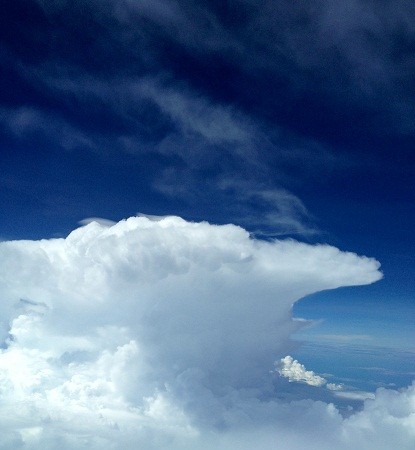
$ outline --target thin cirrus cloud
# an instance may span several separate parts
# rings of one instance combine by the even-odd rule
[[[90,150],[95,149],[96,144],[90,136],[78,129],[62,118],[53,113],[36,108],[23,106],[16,108],[0,108],[1,120],[4,129],[18,139],[24,142],[30,140],[35,142],[37,141],[46,142],[67,151],[82,147]]]
[[[372,403],[367,403],[362,411],[344,419],[333,405],[311,400],[288,403],[276,399],[272,364],[293,346],[288,337],[305,323],[292,320],[292,304],[306,295],[325,289],[371,283],[381,278],[377,261],[323,245],[312,246],[294,241],[263,242],[252,239],[246,231],[233,225],[217,226],[206,223],[191,223],[177,217],[148,218],[142,215],[119,222],[92,222],[72,232],[67,238],[37,241],[10,241],[0,243],[3,344],[0,356],[1,375],[0,379],[2,431],[1,448],[53,449],[58,448],[111,448],[222,449],[251,448],[256,441],[265,449],[275,448],[276,442],[283,442],[287,450],[297,450],[307,442],[309,448],[337,448],[386,449],[392,441],[403,449],[410,449],[412,387],[400,392],[380,390]],[[394,416],[393,430],[388,426]]]
[[[43,53],[38,47],[30,59],[20,47],[16,48],[9,41],[6,62],[16,73],[16,80],[38,94],[28,99],[17,98],[3,112],[3,127],[12,134],[18,145],[43,146],[105,155],[105,161],[110,164],[133,155],[137,164],[144,166],[156,155],[158,168],[148,171],[150,189],[155,196],[173,197],[184,204],[209,202],[213,197],[220,206],[213,211],[225,211],[226,220],[237,222],[260,234],[308,234],[318,232],[297,196],[291,190],[298,179],[293,173],[293,166],[314,176],[314,170],[345,163],[332,152],[330,146],[291,127],[261,116],[262,107],[246,109],[242,94],[234,99],[216,95],[190,78],[176,73],[175,65],[163,54],[162,41],[188,50],[198,61],[206,51],[215,59],[221,54],[234,55],[235,73],[249,71],[242,55],[250,53],[255,64],[261,67],[260,56],[250,43],[262,40],[261,36],[246,40],[240,34],[240,23],[232,30],[226,27],[219,12],[196,3],[184,7],[176,2],[107,2],[100,4],[92,3],[84,6],[81,15],[89,18],[90,27],[84,33],[94,35],[94,59],[84,54],[86,48],[68,48],[63,59],[57,49],[68,24],[80,20],[78,5],[65,10],[65,2],[33,2],[41,7],[45,29],[54,36],[49,52]],[[235,198],[224,194],[221,183],[233,177],[240,194]],[[252,25],[262,20],[263,11],[254,9]],[[155,27],[139,27],[143,20],[153,23]],[[262,92],[257,80],[251,80],[253,88]],[[104,64],[105,70],[95,65],[99,60]],[[259,94],[258,101],[263,103],[264,95]],[[223,90],[218,79],[218,92]],[[119,50],[115,58],[114,47]],[[100,35],[105,30],[105,39]]]
[[[63,97],[73,96],[83,102],[86,97],[90,104],[101,104],[108,114],[114,118],[114,129],[103,133],[86,129],[84,124],[73,124],[63,116],[40,108],[24,107],[3,109],[2,126],[23,144],[29,141],[67,150],[80,149],[108,155],[115,151],[132,155],[139,159],[151,154],[181,158],[182,164],[168,163],[161,172],[153,175],[152,188],[166,196],[202,202],[214,197],[228,209],[228,215],[246,226],[259,228],[262,234],[271,228],[273,234],[308,234],[316,231],[302,202],[292,193],[271,183],[262,152],[278,153],[281,160],[295,159],[304,154],[304,142],[300,142],[292,136],[276,142],[272,142],[265,129],[235,108],[214,103],[190,90],[148,77],[135,80],[114,80],[106,82],[96,82],[90,78],[80,76],[76,81],[58,77],[50,78],[43,67],[41,71],[26,69],[47,93]],[[153,123],[143,124],[143,116],[155,108],[157,112]],[[229,207],[231,201],[228,194],[236,192],[234,202],[240,209],[232,213]],[[215,176],[205,177],[209,170],[220,162],[224,160]],[[321,153],[320,158],[326,159],[327,155]],[[299,154],[293,151],[297,146]],[[282,168],[279,174],[284,177]]]
[[[167,196],[200,202],[212,198],[222,203],[231,217],[260,234],[310,234],[318,231],[302,201],[288,190],[268,185],[266,179],[257,180],[258,175],[267,172],[259,157],[259,144],[268,145],[266,135],[244,116],[231,109],[212,104],[188,91],[169,88],[149,80],[142,80],[134,85],[122,85],[122,97],[127,97],[138,105],[144,99],[153,102],[160,110],[160,116],[165,115],[176,124],[176,129],[152,143],[145,144],[137,135],[115,134],[109,138],[74,127],[63,118],[41,110],[25,107],[3,109],[3,126],[21,141],[27,139],[67,150],[82,149],[97,153],[118,150],[136,155],[154,152],[161,154],[178,156],[186,162],[186,168],[166,167],[155,179],[151,187]],[[250,180],[240,181],[240,174],[235,174],[225,165],[214,179],[202,181],[200,174],[216,160],[223,159],[225,153],[245,164],[251,163]],[[63,82],[60,89],[81,97],[87,95],[112,103],[106,86],[88,82],[75,84]],[[111,105],[121,117],[128,116],[128,105]],[[235,212],[229,207],[233,204]]]
[[[308,233],[316,230],[303,219],[297,196],[284,186],[288,172],[286,165],[322,167],[321,161],[333,163],[336,159],[326,145],[257,117],[236,102],[215,96],[177,75],[173,67],[160,55],[158,29],[144,31],[139,27],[140,19],[149,20],[164,27],[165,38],[197,52],[200,42],[199,26],[208,30],[212,39],[203,39],[202,49],[206,50],[206,42],[219,53],[244,49],[241,38],[227,30],[213,10],[194,4],[187,10],[175,2],[136,5],[130,2],[105,2],[105,7],[96,4],[87,6],[81,13],[90,18],[91,30],[99,24],[111,35],[110,45],[102,46],[102,39],[94,40],[97,55],[112,61],[111,46],[118,42],[126,52],[119,52],[117,64],[97,76],[98,67],[90,67],[96,58],[76,59],[85,50],[70,48],[66,58],[57,58],[53,48],[46,55],[39,51],[39,58],[29,59],[10,44],[7,62],[19,74],[16,78],[33,91],[41,93],[40,98],[17,100],[24,105],[10,106],[4,110],[3,126],[25,145],[34,143],[53,148],[74,149],[112,155],[106,161],[116,160],[124,153],[135,156],[142,165],[146,164],[146,155],[157,155],[163,170],[150,172],[151,188],[159,193],[181,199],[184,178],[187,193],[191,192],[198,204],[215,198],[222,203],[221,208],[227,211],[227,217],[264,234],[272,227],[271,234]],[[38,2],[48,20],[46,29],[58,27],[53,42],[58,43],[68,22],[61,23],[65,2]],[[242,190],[238,200],[246,206],[233,213],[229,209],[229,198],[221,192],[220,179],[234,177]],[[274,200],[255,194],[264,209],[249,207],[253,202],[252,188],[244,192],[242,180],[247,180],[250,186],[263,185],[262,192],[278,192],[278,199]],[[75,7],[66,11],[73,21],[80,20]],[[126,39],[137,39],[137,45],[131,45]],[[272,171],[267,165],[268,160],[274,160]],[[153,56],[145,63],[144,54]],[[191,45],[191,35],[198,39]],[[219,41],[227,45],[218,46]]]
[[[299,137],[304,136],[319,140],[319,123],[315,123],[317,109],[321,108],[328,123],[324,123],[325,128],[334,127],[332,135],[347,140],[349,133],[340,132],[349,126],[347,120],[337,121],[338,112],[348,117],[361,117],[366,125],[365,134],[351,135],[363,145],[369,134],[373,139],[384,132],[385,122],[398,134],[412,130],[414,113],[411,101],[411,62],[404,55],[414,36],[411,18],[412,7],[407,0],[396,2],[386,2],[380,7],[370,2],[311,2],[307,4],[238,1],[238,15],[234,10],[234,6],[175,1],[139,2],[123,1],[85,2],[68,7],[67,2],[30,1],[35,19],[22,38],[22,45],[16,47],[14,38],[20,22],[12,22],[5,42],[4,63],[15,70],[24,85],[30,85],[53,105],[60,104],[72,119],[80,123],[98,125],[103,109],[113,120],[107,122],[112,128],[119,119],[119,108],[129,104],[129,97],[123,90],[128,83],[139,83],[143,79],[157,80],[167,76],[175,85],[189,86],[194,98],[203,94],[209,99],[198,104],[223,103],[224,123],[228,123],[228,113],[236,105],[256,123],[277,125]],[[192,113],[186,118],[188,130],[192,125],[213,139],[224,125],[216,120],[217,126],[211,127],[194,116],[194,105],[176,94],[170,85],[164,92],[153,92],[176,122],[183,116],[183,106],[191,107]],[[82,33],[92,41],[90,46],[81,45],[75,38],[68,47],[67,40],[82,17],[89,21]],[[137,108],[129,108],[124,117],[131,128]],[[86,94],[80,100],[71,90],[83,90],[89,84]],[[97,89],[105,92],[98,103],[92,92]],[[31,100],[18,98],[20,104],[30,104]],[[136,123],[135,128],[144,133],[146,128]],[[33,107],[41,106],[42,101],[35,98]],[[242,131],[229,133],[239,138]],[[63,58],[61,50],[64,45],[67,50]],[[379,120],[371,120],[374,113]]]

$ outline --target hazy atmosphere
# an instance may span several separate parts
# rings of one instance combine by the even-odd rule
[[[414,211],[415,189],[415,6],[412,1],[330,0],[293,1],[210,0],[14,0],[1,5],[0,42],[0,450],[99,450],[304,450],[412,450],[415,437],[415,310]]]

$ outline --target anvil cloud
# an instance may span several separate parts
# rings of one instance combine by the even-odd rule
[[[276,448],[276,442],[283,439],[286,450],[296,449],[311,439],[310,448],[329,448],[328,443],[336,442],[342,448],[388,448],[380,441],[374,446],[369,441],[381,426],[394,420],[402,449],[409,448],[408,433],[413,432],[411,401],[413,388],[403,392],[383,391],[359,413],[344,420],[333,405],[311,400],[286,404],[275,398],[273,363],[292,347],[289,336],[306,322],[292,319],[292,304],[308,294],[325,289],[372,283],[381,277],[378,261],[322,245],[311,246],[291,240],[267,242],[252,239],[246,231],[234,225],[216,226],[205,222],[191,223],[177,217],[133,217],[115,224],[92,222],[74,231],[65,239],[2,242],[0,246],[3,343],[0,355],[0,387],[3,448],[53,449],[58,448],[167,448],[250,448],[257,439],[263,449]],[[367,421],[373,421],[372,429],[365,431]],[[313,430],[316,425],[322,434],[318,437]],[[294,416],[298,433],[293,430]],[[396,408],[403,411],[393,417]]]

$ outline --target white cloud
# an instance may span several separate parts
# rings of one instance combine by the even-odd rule
[[[344,388],[341,384],[329,383],[327,379],[311,371],[306,369],[304,365],[300,363],[291,356],[287,355],[274,364],[279,375],[285,378],[290,382],[297,382],[304,383],[310,386],[319,387],[324,387],[330,391],[335,391],[335,395],[337,396],[338,392]],[[345,394],[342,396],[346,398],[349,393],[343,392],[338,394]],[[363,399],[368,398],[366,395]],[[353,398],[351,395],[349,398]],[[362,399],[360,396],[359,399]]]
[[[291,241],[262,242],[251,239],[246,231],[233,225],[216,226],[205,223],[190,223],[176,217],[158,218],[134,217],[113,225],[93,222],[73,232],[65,239],[1,242],[0,247],[0,308],[4,341],[0,356],[0,418],[2,425],[0,448],[51,449],[87,448],[92,449],[233,449],[274,448],[278,439],[289,450],[297,450],[307,442],[310,448],[349,448],[372,449],[369,437],[383,424],[375,406],[368,404],[363,412],[344,421],[333,405],[311,401],[287,404],[275,399],[270,369],[274,360],[287,352],[290,334],[304,324],[291,318],[291,304],[303,296],[319,290],[373,282],[380,278],[377,261],[323,245],[313,246]],[[380,403],[385,420],[400,408],[400,398],[407,403],[395,418],[399,431],[399,449],[409,449],[408,436],[412,428],[410,399],[413,395],[413,388],[401,393],[390,394],[380,391]],[[374,424],[368,438],[362,430],[357,441],[352,429],[363,429],[367,420]],[[394,395],[395,405],[391,411],[383,400],[386,395]]]
[[[276,364],[277,372],[282,376],[286,378],[291,382],[303,382],[311,386],[323,386],[327,384],[327,380],[311,371],[306,370],[305,366],[301,364],[296,360],[294,360],[291,356],[287,355],[287,356],[283,358]]]

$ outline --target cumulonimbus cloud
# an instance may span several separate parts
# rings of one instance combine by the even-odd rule
[[[344,439],[343,427],[362,427],[359,414],[345,422],[333,405],[310,401],[302,406],[284,404],[273,396],[272,365],[290,348],[289,337],[304,322],[292,320],[292,304],[303,296],[319,290],[374,282],[381,277],[378,261],[322,245],[313,246],[290,240],[267,242],[252,239],[246,231],[234,225],[217,226],[206,223],[191,223],[177,217],[165,217],[155,221],[143,216],[127,219],[116,224],[92,222],[72,232],[67,238],[36,241],[13,241],[0,243],[1,313],[3,332],[0,360],[0,415],[4,432],[0,441],[4,448],[52,449],[63,448],[164,448],[168,449],[252,448],[260,430],[264,449],[272,448],[276,438],[286,439],[288,450],[300,448],[299,443],[307,441],[307,429],[296,438],[291,429],[296,422],[310,425],[310,416],[315,413],[321,424],[332,423],[333,429],[326,442]],[[409,390],[405,393],[379,395],[394,395],[397,402],[414,394]],[[403,433],[410,426],[398,418]],[[368,407],[367,414],[378,420],[373,408]]]

